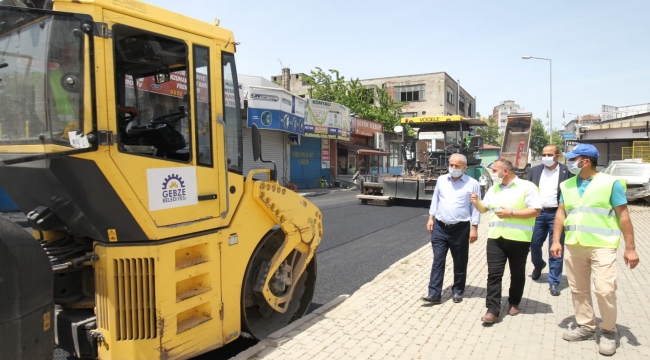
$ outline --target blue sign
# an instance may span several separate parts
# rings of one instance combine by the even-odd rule
[[[304,118],[296,115],[297,114],[290,114],[280,110],[276,110],[253,108],[249,107],[247,115],[247,127],[251,127],[255,124],[262,130],[274,130],[283,131],[295,134],[304,134],[305,129]]]
[[[575,139],[575,133],[564,133],[563,136],[564,139],[566,140]]]

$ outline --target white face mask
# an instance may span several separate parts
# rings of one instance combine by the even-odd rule
[[[502,181],[502,178],[498,176],[500,172],[495,172],[497,173],[492,173],[491,175],[493,183],[493,185],[500,185]]]
[[[583,168],[578,167],[578,164],[583,161],[585,160],[583,159],[584,160],[575,161],[571,162],[568,167],[569,171],[573,174],[577,176]]]
[[[463,172],[462,173],[462,169],[456,169],[449,167],[448,172],[449,170],[449,173],[452,177],[457,178],[461,176]]]
[[[554,157],[542,157],[542,164],[547,167],[551,167],[552,166],[556,163],[554,159]]]

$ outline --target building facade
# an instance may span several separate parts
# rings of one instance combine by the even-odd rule
[[[601,110],[601,117],[603,121],[607,121],[620,118],[623,118],[646,113],[650,113],[650,102],[645,104],[632,105],[616,107],[616,106],[602,105]]]
[[[496,123],[499,127],[499,131],[502,133],[504,132],[507,124],[507,118],[508,114],[515,113],[522,113],[526,111],[522,108],[512,100],[505,100],[498,105],[494,107],[492,117],[495,119]]]
[[[633,146],[635,142],[647,142],[650,138],[650,112],[596,123],[582,128],[578,139],[574,140],[567,140],[567,149],[570,149],[578,143],[589,143],[594,145],[599,151],[599,155],[598,163],[599,167],[605,167],[612,161],[630,157],[624,157],[624,148],[628,148]]]
[[[460,115],[466,117],[476,117],[476,99],[455,80],[445,72],[398,76],[358,80],[369,89],[378,88],[386,90],[393,98],[395,102],[400,102],[404,103],[402,110],[403,117],[446,115]],[[309,98],[310,87],[305,80],[308,75],[303,73],[291,74],[286,72],[282,75],[271,76],[271,80],[277,84],[288,83],[291,92],[300,96]]]

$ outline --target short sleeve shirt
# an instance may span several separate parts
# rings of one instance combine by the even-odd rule
[[[612,193],[610,199],[610,204],[614,207],[623,205],[627,203],[625,192],[621,183],[618,179],[614,184],[612,189]],[[578,190],[580,197],[583,195],[587,187],[590,183],[592,179],[584,180],[583,181],[580,177],[576,177],[577,182]],[[561,194],[560,197],[559,202],[563,203],[563,197]]]
[[[531,186],[530,188],[531,190],[526,192],[525,200],[525,204],[526,208],[542,209],[541,199],[539,193],[536,186]],[[501,186],[501,191],[499,196],[508,196],[508,190],[512,188],[513,185],[517,187],[517,183],[527,181],[516,177],[512,181],[508,186],[501,185],[493,185],[496,186]],[[488,191],[482,201],[483,205],[488,209],[493,202],[497,206],[499,206],[498,199],[492,197],[495,195],[492,191]]]

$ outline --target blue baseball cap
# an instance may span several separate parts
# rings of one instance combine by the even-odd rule
[[[571,151],[562,155],[567,159],[575,158],[581,156],[586,156],[595,158],[599,158],[599,154],[597,150],[594,145],[584,143],[580,143]]]

